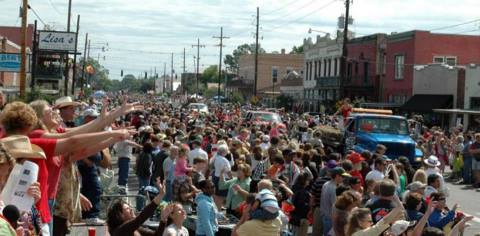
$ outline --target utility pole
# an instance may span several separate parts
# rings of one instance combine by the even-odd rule
[[[184,47],[183,52],[183,73],[187,72],[186,71],[186,60],[185,62],[186,56],[186,51]]]
[[[165,84],[166,82],[166,62],[164,62],[164,74],[162,84],[162,93],[164,93],[166,88]]]
[[[186,51],[184,47],[183,52],[183,72],[181,76],[182,95],[185,94],[186,90],[186,85],[187,85],[186,81],[186,77],[185,72],[186,74],[186,63],[185,65],[186,61],[185,62],[186,58]],[[184,78],[184,74],[185,76],[185,80]]]
[[[200,41],[198,37],[197,41],[197,45],[192,45],[192,47],[197,47],[197,53],[196,74],[196,98],[198,97],[199,87],[199,77],[198,79],[199,73],[199,62],[200,58],[199,55],[200,47],[205,47],[205,45],[200,45]]]
[[[21,32],[22,36],[21,41],[21,58],[20,79],[20,97],[25,98],[25,94],[26,74],[26,67],[27,63],[26,58],[27,57],[26,52],[27,29],[27,24],[28,4],[28,0],[23,0],[22,13],[22,25]]]
[[[67,96],[68,94],[68,89],[69,71],[69,55],[67,51],[66,55],[65,70],[65,75],[64,73],[65,78],[64,85],[64,96]],[[67,32],[70,32],[71,11],[71,6],[72,0],[69,0],[67,22]]]
[[[220,39],[220,44],[218,45],[220,48],[219,63],[218,80],[218,85],[217,98],[219,101],[220,97],[220,88],[222,75],[221,71],[222,65],[222,53],[223,43],[223,39],[227,39],[230,37],[227,37],[223,36],[223,27],[221,27],[220,34],[220,36],[215,36],[212,38],[216,38]]]
[[[89,38],[88,43],[88,47],[87,56],[87,60],[90,56],[90,49],[91,41]]]
[[[78,39],[79,29],[80,19],[80,15],[77,15],[77,23],[75,45],[75,50],[73,62],[73,66],[72,81],[72,89],[71,87],[72,96],[75,96],[75,89],[76,71],[76,65],[77,53]]]
[[[254,95],[256,98],[257,93],[257,89],[258,71],[258,51],[259,45],[258,41],[259,37],[259,7],[257,7],[256,26],[256,32],[255,37],[256,35],[255,58],[255,62],[254,81]]]
[[[35,84],[36,67],[37,55],[37,20],[35,20],[34,23],[34,32],[33,36],[34,36],[33,42],[33,46],[31,60],[31,67],[30,86],[31,92],[34,88]],[[2,80],[3,82],[3,79]]]
[[[346,11],[345,16],[344,24],[343,41],[341,64],[340,91],[339,89],[340,94],[340,98],[344,98],[342,97],[345,96],[344,85],[344,81],[346,80],[347,74],[347,60],[348,54],[347,49],[348,35],[349,15],[350,0],[345,0]]]
[[[173,82],[174,78],[173,73],[174,73],[173,64],[173,58],[174,54],[172,52],[171,54],[171,76],[170,83],[169,87],[170,85],[170,91],[172,95],[173,93]]]
[[[88,34],[87,32],[85,38],[85,42],[83,58],[82,72],[81,83],[80,88],[81,86],[81,91],[83,94],[84,89],[85,79],[85,70],[87,59],[87,45],[89,40],[88,39]]]

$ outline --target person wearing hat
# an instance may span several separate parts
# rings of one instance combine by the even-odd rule
[[[54,107],[60,111],[60,116],[62,117],[63,121],[66,126],[71,128],[75,126],[74,121],[76,108],[80,106],[82,104],[81,103],[73,101],[71,97],[69,96],[59,97],[55,102]]]
[[[440,173],[440,169],[437,168],[441,165],[441,163],[437,157],[433,155],[432,155],[425,159],[424,162],[425,167],[426,165],[425,172],[427,178],[431,175],[437,175],[439,179],[439,186],[438,190],[442,192],[448,196],[449,195],[448,190],[445,183],[443,175]]]
[[[267,135],[262,135],[261,138],[262,143],[259,145],[262,150],[263,153],[267,153],[269,148],[270,148],[270,137]]]
[[[51,216],[48,202],[50,193],[48,190],[48,183],[49,173],[47,167],[51,165],[55,160],[55,156],[63,155],[68,156],[71,162],[85,158],[94,153],[105,148],[129,134],[126,130],[119,130],[111,132],[104,132],[76,135],[71,137],[59,139],[47,139],[42,137],[45,131],[34,133],[29,133],[38,123],[38,119],[34,110],[28,105],[22,102],[14,102],[6,105],[4,110],[0,114],[0,121],[7,137],[15,135],[30,135],[31,143],[35,144],[41,147],[45,153],[47,158],[45,163],[40,162],[41,165],[45,164],[45,168],[40,167],[39,176],[38,178],[41,185],[42,197],[38,204],[39,212],[42,220],[44,229],[48,231],[48,224],[51,220]],[[58,175],[56,180],[58,181]]]
[[[15,164],[23,162],[23,160],[44,159],[45,155],[42,149],[36,145],[30,143],[27,136],[22,138],[18,137],[14,139],[10,137],[10,140],[3,140],[0,144],[0,192],[2,192],[5,186]],[[18,226],[17,222],[10,222],[6,220],[10,218],[3,211],[4,217],[0,217],[0,235],[17,235],[15,232]],[[38,202],[41,197],[41,192],[39,183],[35,182],[28,187],[26,193],[34,199],[34,203]],[[31,223],[26,222],[29,226],[34,227]]]
[[[351,172],[350,170],[350,174],[352,177],[356,177],[359,179],[362,186],[364,185],[364,181],[363,177],[361,173],[362,167],[362,163],[365,159],[358,153],[357,152],[353,152],[347,156],[347,159],[351,161],[353,166],[353,168]]]
[[[351,176],[341,167],[335,167],[329,171],[332,179],[325,183],[325,184],[322,188],[320,200],[320,214],[322,218],[322,223],[324,236],[325,234],[326,236],[332,227],[332,218],[331,218],[333,210],[333,206],[336,200],[336,190],[337,186],[343,183],[344,178]]]

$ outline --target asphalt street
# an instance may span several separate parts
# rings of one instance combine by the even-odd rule
[[[475,218],[470,222],[470,226],[466,228],[464,235],[467,236],[480,235],[480,189],[476,189],[468,185],[461,185],[447,181],[447,186],[449,189],[450,194],[447,200],[447,206],[452,207],[455,203],[459,203],[459,210],[463,212],[468,215],[473,215]]]

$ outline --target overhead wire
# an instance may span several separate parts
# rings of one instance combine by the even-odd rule
[[[49,3],[56,13],[60,15],[60,16],[64,16],[63,15],[56,7],[53,3],[52,0],[48,0],[49,2]]]
[[[47,25],[43,20],[31,6],[32,5],[27,5],[28,7],[28,9],[32,10],[32,11],[36,17],[43,25]]]
[[[428,30],[430,31],[436,31],[446,29],[453,28],[464,25],[474,23],[480,21],[480,18],[479,18],[477,19],[476,19],[460,23],[452,25],[440,27],[432,29]]]

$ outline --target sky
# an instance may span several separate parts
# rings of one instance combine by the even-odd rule
[[[337,26],[337,18],[345,12],[344,0],[180,0],[72,0],[71,30],[76,30],[77,14],[81,15],[79,37],[79,50],[82,54],[87,31],[91,42],[91,57],[100,58],[100,63],[110,70],[110,79],[120,79],[120,72],[137,75],[156,70],[161,76],[166,62],[166,74],[170,73],[171,61],[171,53],[173,53],[173,69],[179,73],[183,70],[183,53],[184,47],[186,52],[186,72],[194,72],[194,57],[197,49],[192,47],[200,38],[200,44],[205,46],[200,49],[200,71],[213,64],[219,64],[219,40],[212,36],[220,36],[220,27],[223,27],[224,36],[231,37],[224,40],[223,54],[229,54],[239,45],[246,43],[254,43],[256,8],[260,8],[260,44],[267,52],[280,51],[284,47],[288,53],[292,47],[301,45],[304,38],[316,37],[317,32],[308,33],[309,29],[335,34]],[[478,14],[480,0],[352,0],[349,14],[355,19],[351,28],[358,36],[379,33],[403,32],[416,29],[442,33],[480,34],[480,18]],[[59,32],[67,29],[68,0],[29,0],[30,5],[37,15],[30,9],[28,16],[28,22],[33,24],[35,19],[39,20],[38,26],[42,29],[45,23]],[[19,10],[22,0],[0,0],[0,26],[20,26]]]

